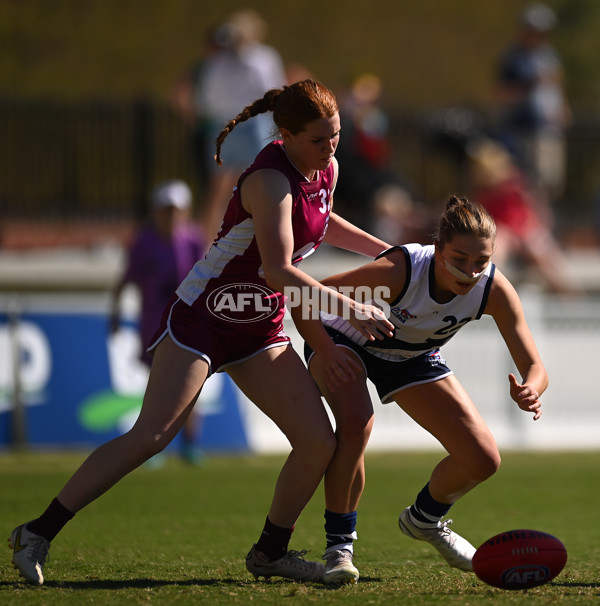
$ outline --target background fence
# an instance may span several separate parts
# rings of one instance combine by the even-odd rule
[[[190,183],[197,199],[201,198],[203,186],[195,169],[191,133],[168,106],[149,98],[128,102],[58,102],[30,101],[0,98],[0,202],[3,220],[50,221],[55,220],[118,221],[140,218],[145,212],[149,188],[163,179],[182,178]],[[457,149],[466,135],[475,128],[485,128],[487,117],[475,108],[443,108],[425,113],[398,113],[391,116],[391,144],[395,151],[394,166],[413,186],[420,200],[438,204],[449,192],[460,190],[462,183]],[[594,215],[594,201],[600,186],[600,116],[577,116],[569,133],[567,186],[562,202],[556,207],[561,228],[590,223]]]
[[[145,214],[149,189],[159,180],[177,177],[188,181],[199,198],[203,185],[195,171],[190,133],[168,107],[148,98],[129,103],[53,103],[0,99],[0,220],[9,231],[16,221],[26,225],[61,222],[87,222],[93,231],[97,223],[128,224]],[[37,342],[44,364],[33,369],[53,381],[51,390],[36,386],[36,400],[25,404],[26,415],[37,414],[36,440],[42,444],[48,419],[62,420],[55,407],[69,401],[73,431],[81,425],[77,411],[93,390],[114,390],[112,366],[125,368],[110,357],[114,348],[106,334],[107,291],[114,283],[122,265],[109,251],[91,254],[76,257],[81,273],[74,272],[72,254],[67,264],[57,254],[36,257],[31,277],[13,254],[0,255],[0,353],[0,446],[8,444],[14,401],[28,393],[27,374],[23,378],[25,392],[15,394],[15,370],[22,359],[28,363],[41,359],[22,348]],[[493,323],[484,321],[468,326],[445,350],[446,357],[489,423],[503,448],[600,448],[600,412],[595,381],[595,351],[600,340],[600,308],[597,298],[563,301],[538,293],[523,292],[526,311],[550,376],[550,388],[544,396],[544,417],[538,424],[517,410],[509,398],[506,376],[512,367],[507,351]],[[412,182],[421,200],[436,203],[461,185],[460,159],[457,150],[469,121],[484,115],[467,108],[448,108],[426,114],[399,114],[392,116],[391,135],[397,169]],[[568,185],[557,212],[559,229],[593,226],[595,202],[600,183],[600,117],[577,117],[569,134]],[[231,436],[232,419],[239,430],[236,444],[255,451],[287,450],[287,442],[264,415],[229,385],[221,385],[228,406],[210,415],[217,447],[230,447],[217,436]],[[370,448],[400,449],[436,446],[434,441],[393,405],[376,405],[376,425]],[[580,269],[593,283],[595,293],[599,290],[598,262],[585,267],[580,257],[572,269]],[[145,379],[137,377],[135,394],[116,392],[122,406],[132,408],[132,398],[140,401]],[[312,271],[318,280],[320,272],[332,273],[337,260],[319,254]],[[48,309],[40,306],[34,290],[63,291]],[[25,330],[9,320],[25,313],[30,313]],[[104,441],[106,434],[91,432],[84,439]],[[301,352],[299,339],[290,322],[287,327]],[[80,392],[73,392],[72,378],[78,378]]]

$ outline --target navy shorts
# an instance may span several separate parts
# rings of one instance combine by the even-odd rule
[[[346,347],[355,352],[362,361],[368,377],[375,386],[382,403],[386,404],[392,401],[396,393],[406,388],[417,385],[436,381],[454,373],[447,367],[439,349],[428,352],[402,362],[394,362],[376,357],[338,331],[326,327],[327,331],[336,345]],[[305,358],[308,365],[314,353],[312,349],[305,343]]]

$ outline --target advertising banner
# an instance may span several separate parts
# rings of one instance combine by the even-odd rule
[[[141,406],[148,375],[147,369],[139,360],[140,345],[134,321],[125,322],[119,331],[109,335],[107,317],[102,305],[78,304],[64,295],[60,300],[46,296],[37,300],[29,298],[10,312],[0,310],[0,447],[10,446],[15,437],[15,432],[20,429],[29,446],[94,447],[127,431],[136,419]],[[204,450],[246,450],[248,443],[240,414],[239,392],[227,375],[220,373],[209,378],[193,413],[202,416],[198,440]],[[18,416],[14,411],[16,401],[21,405],[23,428],[15,427]],[[179,435],[169,447],[177,448]]]

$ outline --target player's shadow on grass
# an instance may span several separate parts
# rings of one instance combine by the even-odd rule
[[[46,581],[42,587],[51,589],[91,590],[118,589],[153,588],[161,587],[176,586],[190,587],[195,586],[223,586],[251,584],[251,581],[241,581],[235,578],[205,579],[188,579],[179,581],[175,580],[147,579],[139,578],[135,579],[112,580],[108,579],[92,579],[84,581]],[[14,583],[8,582],[4,582],[0,583],[0,587],[19,586],[26,588],[38,589],[37,586],[20,581]]]
[[[280,578],[275,578],[268,581],[256,581],[231,577],[214,579],[208,578],[188,579],[179,581],[175,580],[147,579],[142,578],[117,580],[103,579],[91,579],[83,581],[46,581],[43,587],[49,589],[91,590],[122,589],[145,589],[171,586],[192,587],[198,586],[213,587],[224,586],[251,587],[257,584],[274,585],[300,585],[296,581]],[[0,582],[0,588],[13,588],[17,585],[24,588],[38,589],[37,587],[22,581],[16,582]],[[329,590],[335,590],[345,587],[345,585],[327,585],[316,583],[305,583]],[[360,583],[381,582],[381,578],[367,577],[361,577]]]

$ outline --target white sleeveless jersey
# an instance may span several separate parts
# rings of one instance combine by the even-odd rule
[[[480,319],[485,308],[495,271],[495,264],[489,263],[482,277],[466,295],[458,295],[446,303],[438,303],[432,297],[431,292],[434,276],[434,245],[409,244],[399,247],[407,256],[407,278],[404,290],[391,305],[390,321],[395,325],[394,336],[375,341],[369,341],[341,317],[323,313],[320,318],[324,324],[340,332],[375,356],[387,360],[400,362],[437,349],[443,345],[461,328],[471,321]],[[398,247],[382,253],[387,254]]]

